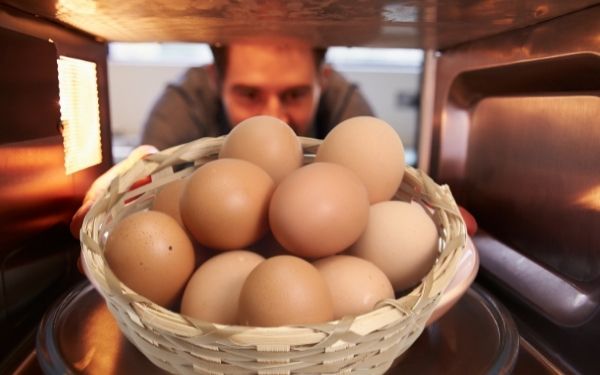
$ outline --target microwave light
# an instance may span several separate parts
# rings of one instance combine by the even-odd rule
[[[102,162],[101,138],[98,89],[95,63],[70,57],[60,56],[58,60],[59,96],[64,152],[64,161],[66,173],[68,175]]]

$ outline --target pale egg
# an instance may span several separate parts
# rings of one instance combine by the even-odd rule
[[[355,244],[349,249],[348,254],[358,256],[371,262],[381,269],[388,277],[396,291],[402,291],[418,284],[431,269],[436,259],[439,239],[436,225],[423,206],[416,202],[386,201],[375,204],[370,207],[367,227]]]
[[[356,316],[371,311],[379,301],[389,298],[394,298],[394,291],[390,281],[382,270],[369,261],[354,256],[344,255],[334,255],[312,262],[323,276],[331,292],[334,309],[334,318],[338,319],[347,316]]]

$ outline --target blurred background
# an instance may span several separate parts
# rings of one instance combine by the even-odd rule
[[[212,56],[208,45],[193,43],[110,43],[109,48],[108,70],[111,123],[114,138],[113,151],[115,161],[121,160],[128,155],[132,147],[138,144],[142,126],[152,105],[167,84],[176,80],[188,67],[204,65],[212,62]],[[377,117],[386,121],[396,129],[405,146],[407,164],[416,165],[416,155],[420,86],[423,61],[423,51],[418,49],[363,48],[332,47],[328,51],[326,61],[350,81],[358,85],[370,103]]]

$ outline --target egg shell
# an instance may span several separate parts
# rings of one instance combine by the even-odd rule
[[[233,324],[237,323],[238,303],[239,297],[242,286],[247,276],[265,258],[250,251],[242,250],[234,250],[223,253],[219,253],[208,260],[197,269],[189,280],[184,291],[181,304],[181,313],[190,317],[214,323],[227,324]]]
[[[254,268],[247,278],[242,288],[239,301],[239,323],[244,325],[257,326],[274,326],[321,323],[332,320],[333,316],[333,305],[329,289],[324,279],[317,269],[310,263],[298,257],[287,255],[281,255],[267,259]]]
[[[223,250],[242,249],[261,238],[266,232],[268,228],[268,211],[269,203],[274,187],[274,183],[271,177],[261,168],[245,160],[225,158],[211,161],[201,166],[191,174],[184,188],[180,202],[180,207],[182,218],[186,227],[197,241],[202,245],[217,250]]]
[[[116,224],[109,235],[105,247],[104,255],[110,268],[120,281],[139,294],[164,307],[170,307],[180,296],[188,279],[194,270],[195,264],[195,253],[192,243],[180,225],[170,216],[161,212],[153,211],[140,211],[129,215]]]
[[[249,118],[236,125],[229,133],[224,140],[219,153],[219,158],[237,158],[249,161],[264,169],[273,179],[277,183],[294,170],[300,167],[303,161],[303,152],[301,143],[291,127],[283,121],[271,116],[262,115]]]
[[[183,227],[184,227],[183,221],[181,217],[180,206],[180,198],[187,179],[177,179],[164,185],[157,193],[152,203],[151,208],[153,210],[165,213],[171,216]]]
[[[399,188],[404,174],[405,162],[404,147],[401,139],[397,132],[389,124],[382,120],[371,116],[358,116],[343,121],[333,128],[324,139],[316,154],[315,161],[336,163],[347,167],[354,171],[367,187],[370,204],[391,199]]]
[[[278,242],[291,253],[302,257],[317,258],[335,254],[344,250],[358,238],[366,227],[369,209],[369,202],[366,189],[358,177],[348,168],[336,164],[320,162],[306,165],[296,170],[280,183],[273,194],[269,209],[269,221],[272,233]]]
[[[367,227],[356,243],[351,246],[347,254],[357,256],[370,261],[382,270],[390,280],[395,291],[402,291],[419,283],[432,267],[437,255],[439,237],[436,225],[423,206],[416,202],[392,201],[387,201],[374,204],[370,207]]]
[[[334,309],[334,318],[338,319],[347,316],[356,316],[371,311],[379,301],[388,298],[394,298],[394,291],[390,281],[382,270],[369,261],[354,256],[344,255],[333,255],[313,262],[314,266],[320,271],[331,291]]]

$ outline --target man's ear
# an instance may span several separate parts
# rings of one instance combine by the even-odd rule
[[[206,65],[205,69],[208,75],[209,82],[211,89],[212,89],[216,92],[220,92],[221,87],[220,87],[218,74],[216,68],[214,64],[208,64],[210,65]]]
[[[323,64],[320,69],[319,79],[320,81],[321,86],[324,90],[326,88],[329,82],[329,80],[332,74],[332,69],[331,65],[327,64]]]

